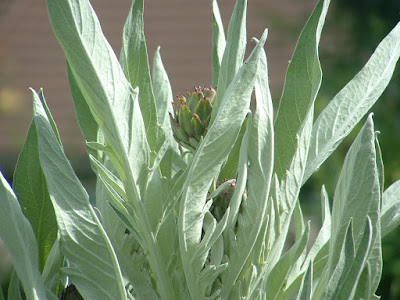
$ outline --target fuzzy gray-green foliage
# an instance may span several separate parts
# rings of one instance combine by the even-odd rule
[[[247,0],[237,0],[226,36],[216,0],[212,0],[213,28],[213,83],[218,89],[208,131],[195,151],[183,153],[173,138],[168,122],[172,95],[168,77],[158,49],[155,55],[151,78],[143,26],[143,0],[134,0],[123,31],[123,47],[118,60],[103,34],[97,17],[87,0],[47,1],[50,22],[67,59],[69,81],[78,119],[97,180],[96,208],[89,203],[88,195],[74,173],[64,153],[58,133],[42,93],[33,91],[34,118],[16,168],[14,192],[2,176],[0,190],[0,235],[10,252],[15,268],[9,288],[9,299],[20,299],[19,281],[27,299],[57,299],[70,283],[87,299],[374,299],[382,268],[381,238],[400,223],[398,181],[383,192],[383,165],[371,113],[367,118],[345,159],[333,199],[333,208],[329,207],[329,197],[323,187],[321,194],[323,224],[314,243],[309,242],[311,223],[304,222],[298,197],[302,186],[365,115],[386,88],[400,54],[400,23],[383,39],[365,66],[332,100],[314,122],[314,103],[323,77],[318,55],[318,46],[330,0],[320,0],[302,31],[288,69],[278,113],[274,116],[268,82],[267,57],[264,50],[267,29],[245,62]],[[235,186],[227,208],[217,220],[213,213],[213,202],[224,188],[234,182]],[[295,219],[296,242],[284,253],[290,222]],[[217,190],[218,179],[229,180]],[[250,106],[253,93],[255,104]]]

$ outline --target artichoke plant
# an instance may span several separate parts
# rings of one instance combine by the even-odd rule
[[[311,224],[303,219],[300,191],[303,185],[332,153],[375,103],[388,84],[400,55],[400,23],[384,38],[365,66],[332,100],[318,116],[314,116],[314,105],[322,79],[318,46],[330,0],[320,0],[303,29],[288,67],[278,111],[274,112],[269,87],[267,58],[264,47],[267,37],[266,29],[245,62],[247,0],[237,0],[225,38],[224,29],[216,0],[212,0],[213,24],[213,47],[212,86],[218,86],[218,91],[202,87],[176,99],[174,116],[167,114],[172,100],[171,87],[158,50],[155,54],[151,78],[143,27],[144,0],[134,0],[124,28],[121,56],[117,58],[104,36],[98,19],[88,0],[47,0],[50,23],[66,57],[72,97],[93,170],[96,175],[96,207],[90,202],[87,192],[76,176],[66,156],[55,124],[42,93],[33,91],[34,114],[27,138],[18,160],[12,188],[0,173],[0,236],[9,250],[14,266],[7,299],[21,299],[21,286],[27,300],[53,300],[77,292],[85,299],[146,300],[181,300],[352,299],[379,299],[375,295],[382,271],[381,238],[400,224],[400,180],[384,190],[382,158],[372,116],[367,118],[346,156],[332,202],[325,188],[321,189],[322,225],[315,240],[311,238]],[[290,224],[296,228],[295,244],[287,244]],[[191,152],[179,151],[177,141]]]
[[[198,87],[195,87],[193,92],[187,92],[186,97],[182,95],[177,96],[173,104],[174,108],[174,118],[170,112],[169,114],[173,135],[176,141],[182,146],[190,150],[196,150],[202,138],[206,135],[210,121],[214,99],[215,101],[216,91],[212,88],[207,88],[203,86]]]

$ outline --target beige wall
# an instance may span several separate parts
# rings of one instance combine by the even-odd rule
[[[76,122],[66,76],[64,56],[50,28],[46,13],[45,1],[31,0],[11,0],[7,10],[0,15],[0,158],[6,155],[14,159],[22,146],[32,115],[31,93],[27,88],[32,87],[36,89],[43,87],[47,101],[59,128],[66,152],[70,157],[79,156],[84,153],[83,143]],[[211,78],[211,0],[145,0],[145,31],[147,39],[150,62],[157,46],[161,45],[161,53],[173,87],[173,94],[182,93],[196,85],[210,85]],[[269,35],[266,46],[270,71],[270,79],[273,95],[278,96],[283,83],[284,73],[300,30],[316,1],[312,0],[250,0],[248,7],[248,42],[252,36],[260,37],[264,28],[269,27]],[[105,34],[116,52],[119,53],[122,27],[130,5],[129,0],[93,0],[92,4],[97,12]],[[234,0],[219,0],[224,23],[226,29],[234,4]],[[4,160],[0,164],[0,168],[4,168]],[[249,42],[249,47],[253,48],[253,43]]]

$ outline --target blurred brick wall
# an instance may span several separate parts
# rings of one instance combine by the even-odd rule
[[[73,160],[84,155],[84,145],[76,121],[66,75],[65,61],[62,51],[53,34],[48,21],[45,1],[29,0],[6,0],[10,2],[0,10],[0,169],[12,168],[23,143],[32,115],[32,98],[29,86],[36,90],[43,86],[46,99],[60,131],[66,153]],[[157,45],[161,45],[161,54],[172,85],[174,94],[182,93],[196,85],[211,84],[211,47],[212,29],[211,0],[145,0],[145,27],[150,63]],[[250,38],[254,36],[259,38],[264,28],[269,28],[269,34],[266,46],[269,64],[270,81],[273,94],[277,98],[280,94],[286,68],[296,42],[297,36],[316,2],[315,0],[250,0],[248,6],[248,44],[250,49],[254,46]],[[127,0],[92,0],[92,4],[99,17],[105,35],[118,55],[121,47],[121,32],[131,2]],[[235,0],[219,0],[224,26],[227,28]]]

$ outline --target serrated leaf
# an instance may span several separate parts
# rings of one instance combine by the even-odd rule
[[[337,94],[319,116],[314,125],[310,144],[310,151],[307,163],[306,173],[303,180],[303,184],[308,179],[331,154],[378,99],[388,84],[390,80],[397,62],[400,56],[400,23],[398,23],[394,29],[383,39],[369,60],[359,73]]]
[[[33,92],[34,104],[34,121],[37,131],[40,163],[47,182],[48,188],[55,211],[62,241],[61,251],[73,266],[64,269],[76,286],[83,297],[88,298],[104,297],[110,299],[126,299],[125,291],[121,273],[116,257],[109,240],[94,211],[89,202],[89,198],[86,192],[75,175],[52,129],[48,118],[37,94]]]
[[[276,133],[275,136],[276,152],[275,163],[275,171],[280,179],[282,178],[289,167],[297,147],[296,136],[304,125],[306,117],[313,108],[313,105],[321,84],[322,74],[318,53],[318,47],[322,30],[329,5],[331,0],[320,0],[311,15],[302,31],[297,43],[295,51],[291,60],[286,74],[283,92],[281,97],[276,119],[274,125]]]

